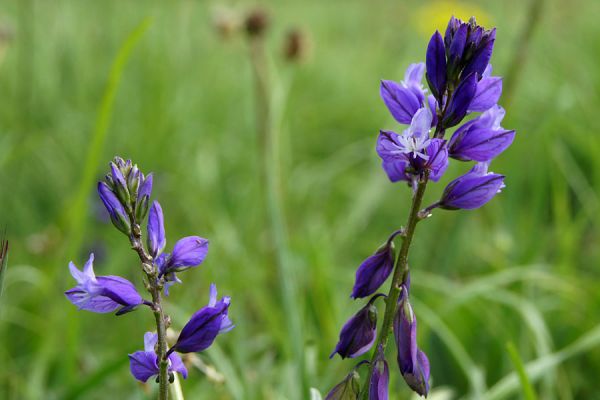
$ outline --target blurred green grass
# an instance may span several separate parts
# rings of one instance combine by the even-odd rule
[[[155,195],[163,204],[169,243],[183,235],[198,234],[211,239],[211,252],[202,268],[182,275],[185,285],[174,287],[167,303],[176,327],[207,300],[209,282],[216,282],[221,293],[233,296],[231,316],[238,327],[217,340],[218,346],[200,356],[226,376],[225,384],[213,383],[195,368],[183,385],[187,398],[236,399],[284,399],[290,396],[294,368],[275,266],[265,254],[265,232],[255,129],[253,83],[246,45],[239,37],[224,42],[210,24],[217,2],[10,0],[0,3],[0,22],[15,31],[0,68],[0,225],[8,228],[11,252],[0,312],[0,399],[151,397],[129,377],[126,354],[141,348],[143,331],[152,327],[152,316],[140,311],[120,318],[75,311],[61,293],[72,284],[67,268],[69,259],[81,265],[92,248],[98,254],[97,274],[121,274],[141,285],[135,257],[120,234],[97,218],[100,204],[91,185],[81,235],[74,234],[70,221],[111,66],[124,40],[148,16],[154,21],[132,51],[115,94],[115,103],[96,174],[99,180],[114,154],[134,159],[145,171],[155,171]],[[518,129],[515,144],[493,164],[493,170],[507,175],[507,188],[496,200],[475,212],[439,212],[418,230],[411,259],[420,341],[431,360],[434,387],[452,389],[455,398],[508,399],[521,397],[519,378],[506,344],[512,342],[539,399],[600,399],[599,254],[600,123],[596,110],[600,105],[600,29],[596,20],[600,6],[595,0],[547,1],[524,66],[503,126]],[[327,360],[342,324],[358,306],[348,299],[356,266],[405,220],[408,194],[404,187],[388,184],[373,150],[379,128],[397,128],[378,96],[378,79],[400,79],[407,64],[424,58],[424,50],[436,16],[424,21],[422,11],[435,12],[438,2],[320,1],[261,2],[271,13],[272,25],[268,43],[281,84],[290,92],[281,129],[283,169],[291,251],[298,278],[309,383],[324,393],[352,367],[352,361]],[[477,6],[499,30],[493,64],[498,75],[507,73],[526,16],[527,3],[482,1]],[[283,35],[290,26],[300,26],[310,33],[313,54],[305,65],[287,65],[280,57]],[[393,365],[392,400],[410,397]],[[467,166],[453,165],[442,182],[431,188],[426,198],[434,200],[446,182]],[[226,3],[243,12],[257,3],[241,1]]]

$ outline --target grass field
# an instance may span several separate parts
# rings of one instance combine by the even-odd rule
[[[414,307],[419,319],[419,344],[430,355],[434,399],[600,399],[600,155],[600,24],[600,2],[593,0],[543,0],[531,38],[524,36],[531,0],[466,2],[355,0],[262,1],[272,20],[267,43],[275,109],[272,127],[279,137],[282,206],[285,223],[277,237],[287,244],[284,269],[277,269],[261,177],[261,154],[256,130],[254,82],[247,43],[240,34],[224,40],[213,27],[215,10],[225,5],[242,13],[258,4],[250,1],[7,0],[0,2],[0,25],[5,33],[0,52],[0,227],[6,226],[11,251],[0,306],[0,399],[152,399],[155,385],[139,386],[129,374],[127,354],[141,348],[143,333],[153,327],[152,315],[144,310],[119,317],[77,311],[62,295],[73,283],[67,268],[69,259],[81,266],[92,249],[97,254],[97,274],[119,274],[141,285],[138,262],[123,236],[103,220],[95,186],[115,154],[135,160],[143,171],[155,172],[155,195],[163,203],[169,245],[182,236],[195,234],[211,239],[210,254],[201,268],[181,275],[184,285],[174,287],[166,302],[175,327],[181,327],[192,312],[207,303],[209,283],[215,282],[222,294],[232,295],[231,318],[237,327],[199,357],[210,372],[190,366],[190,377],[181,383],[188,399],[307,399],[300,387],[315,387],[325,394],[355,363],[328,358],[343,323],[360,305],[349,300],[356,266],[406,220],[410,194],[403,185],[388,183],[373,147],[380,128],[398,129],[379,97],[379,79],[400,80],[408,63],[423,60],[431,31],[443,28],[452,11],[463,17],[475,14],[485,24],[498,27],[493,63],[495,74],[505,76],[505,127],[518,130],[515,142],[493,165],[493,171],[505,174],[507,187],[492,203],[477,211],[438,212],[418,229],[411,256]],[[311,52],[304,63],[292,64],[282,58],[282,42],[288,29],[298,26],[309,35]],[[440,183],[430,187],[425,199],[434,201],[449,180],[467,170],[455,162]],[[407,399],[412,397],[393,364],[390,399]]]

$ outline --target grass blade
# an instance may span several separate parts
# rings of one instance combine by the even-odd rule
[[[513,342],[509,342],[507,345],[507,350],[512,361],[519,378],[523,392],[524,400],[537,400],[537,397],[525,370],[523,362]]]

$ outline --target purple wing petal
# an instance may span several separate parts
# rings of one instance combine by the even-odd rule
[[[406,181],[410,180],[406,173],[406,169],[409,165],[409,160],[399,160],[397,161],[383,162],[382,165],[383,168],[391,182]]]
[[[432,93],[439,101],[445,92],[446,84],[446,63],[444,43],[441,35],[437,30],[431,38],[427,48],[426,59],[426,75],[429,86]]]
[[[103,288],[102,294],[116,302],[124,306],[132,306],[142,304],[143,300],[132,283],[126,279],[118,276],[102,276],[97,277],[98,285]]]
[[[495,28],[490,35],[491,39],[488,40],[477,52],[467,66],[463,70],[462,76],[467,76],[472,73],[476,73],[480,78],[488,65],[491,58],[495,39],[493,39],[493,35],[495,35]]]
[[[100,313],[107,313],[115,311],[122,305],[105,296],[93,295],[86,291],[78,287],[66,290],[65,294],[68,300],[73,304],[79,308],[77,309]]]
[[[478,82],[475,95],[469,106],[469,111],[482,112],[494,106],[498,102],[502,92],[502,77],[487,77],[482,79]]]
[[[155,351],[155,347],[158,341],[158,335],[155,333],[150,332],[146,332],[144,336],[144,350],[147,352],[153,352]]]
[[[167,269],[172,270],[178,270],[182,267],[191,267],[199,265],[203,262],[207,254],[209,242],[208,240],[197,236],[191,236],[180,239],[175,245],[173,251],[169,260]]]
[[[421,107],[421,103],[415,93],[409,89],[401,86],[401,85],[395,82],[387,80],[382,80],[380,87],[380,94],[384,102],[392,115],[399,123],[406,124],[410,124],[412,118],[416,111]]]
[[[149,378],[159,373],[157,362],[157,355],[153,352],[138,351],[128,355],[130,362],[130,370],[133,376],[138,380],[142,382],[146,382]]]
[[[184,379],[187,379],[188,373],[187,369],[183,363],[180,356],[175,353],[173,353],[169,355],[169,360],[171,364],[169,367],[169,370],[180,373]]]
[[[465,116],[472,100],[476,92],[477,84],[477,74],[471,74],[464,79],[457,87],[449,102],[447,111],[443,123],[446,128],[452,127],[458,124]]]

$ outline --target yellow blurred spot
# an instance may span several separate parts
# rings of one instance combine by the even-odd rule
[[[488,29],[491,23],[489,16],[485,13],[483,9],[474,4],[455,0],[436,0],[427,2],[416,11],[413,17],[413,22],[420,33],[429,36],[436,30],[440,31],[443,35],[449,20],[452,15],[466,22],[471,16],[475,16],[478,24]]]

